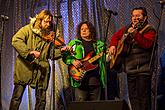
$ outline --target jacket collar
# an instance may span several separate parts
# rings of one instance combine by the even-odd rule
[[[32,31],[36,34],[40,36],[42,36],[41,29],[38,29],[34,28],[34,25],[36,21],[36,18],[35,17],[31,18],[30,16],[30,24]]]

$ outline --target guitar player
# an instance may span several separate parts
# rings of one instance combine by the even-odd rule
[[[99,100],[100,98],[101,87],[105,87],[105,64],[103,55],[99,53],[101,53],[103,49],[104,43],[96,38],[96,32],[95,28],[92,23],[91,23],[87,21],[80,23],[77,28],[77,38],[71,41],[70,41],[68,45],[72,47],[74,53],[66,52],[64,52],[63,57],[64,62],[69,65],[69,76],[71,84],[75,91],[75,101],[90,101]],[[93,62],[93,59],[92,62],[94,63],[91,63],[91,58],[95,57],[98,55],[100,56],[96,58],[98,59],[97,60]]]
[[[131,12],[131,23],[127,26],[122,27],[122,28],[113,35],[110,42],[109,53],[109,54],[118,58],[121,58],[122,62],[122,66],[121,67],[123,71],[127,74],[128,92],[130,101],[132,108],[132,110],[151,110],[151,81],[152,73],[149,66],[151,57],[152,49],[156,35],[156,31],[155,30],[152,26],[148,24],[148,19],[147,12],[145,7],[136,7],[138,8],[134,8]],[[125,34],[127,38],[126,38],[123,43],[124,46],[122,47],[124,50],[127,49],[125,54],[124,52],[118,53],[118,51],[119,51],[117,47],[120,43],[119,43],[122,38]],[[140,27],[136,26],[140,24],[141,25]],[[123,57],[116,57],[119,55]],[[113,60],[112,58],[110,62]]]

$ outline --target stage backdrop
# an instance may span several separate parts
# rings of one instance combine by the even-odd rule
[[[29,17],[35,16],[40,10],[44,9],[48,9],[52,12],[54,16],[58,15],[62,15],[62,17],[59,21],[58,29],[60,30],[61,35],[65,40],[66,45],[68,42],[76,37],[76,28],[78,24],[82,21],[90,20],[95,26],[97,30],[97,36],[101,39],[106,42],[107,46],[109,45],[109,41],[113,33],[119,29],[120,27],[130,23],[130,10],[135,7],[143,6],[147,8],[150,23],[155,26],[156,29],[158,29],[159,18],[160,16],[160,12],[164,7],[157,2],[159,0],[0,0],[0,15],[6,15],[10,18],[4,22],[0,18],[0,24],[1,28],[0,33],[1,52],[0,79],[1,79],[0,104],[2,110],[8,110],[9,105],[12,94],[13,88],[13,75],[15,59],[17,54],[13,48],[11,44],[11,39],[14,34],[23,26],[29,23]],[[67,79],[67,66],[63,63],[61,59],[56,61],[55,62],[55,78],[55,84],[59,86],[56,89],[56,106],[57,108],[58,102],[62,103],[65,99],[62,97],[65,92],[69,96],[71,96],[71,91],[69,88],[69,83]],[[34,91],[29,87],[27,87],[25,92],[23,98],[20,108],[20,110],[33,110],[35,101]],[[158,43],[157,41],[158,46],[157,55],[155,60],[158,60],[164,47],[165,31],[162,29],[165,29],[165,25],[164,10],[163,11],[163,15],[161,21],[160,27],[158,33]],[[47,103],[46,110],[52,110],[52,81],[50,78],[50,85],[47,92]],[[116,11],[119,14],[116,16],[112,15],[110,19],[110,24],[108,28],[108,33],[106,33],[107,26],[108,20],[108,14],[105,9]],[[158,72],[154,72],[153,79],[153,97],[155,92],[154,87],[156,85],[154,81],[157,77]],[[3,29],[2,24],[4,24],[4,32]],[[56,20],[55,16],[54,18],[55,22]],[[156,65],[156,67],[160,65]]]

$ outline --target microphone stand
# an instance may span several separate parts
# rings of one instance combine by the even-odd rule
[[[54,59],[55,51],[55,47],[54,43],[56,38],[57,31],[58,21],[59,17],[56,17],[55,15],[56,21],[55,23],[57,24],[53,24],[53,28],[55,29],[53,29],[55,33],[54,34],[54,38],[52,42],[51,43],[51,47],[50,51],[52,63],[52,69],[51,67],[52,75],[52,79],[53,93],[53,102],[52,100],[53,106],[53,110],[56,110],[55,105],[55,60],[54,62],[55,58]]]
[[[109,25],[111,16],[112,13],[110,12],[108,12],[108,21],[106,29],[106,34],[104,38],[104,42],[105,46],[102,48],[104,48],[103,50],[103,54],[105,61],[106,59],[106,44],[108,32]],[[105,73],[105,80],[106,84],[105,89],[105,100],[109,99],[107,97],[107,69],[105,71],[106,75]],[[105,67],[107,68],[106,61],[105,62]]]
[[[51,50],[50,50],[52,62],[52,70],[51,68],[52,74],[52,78],[53,92],[53,103],[52,101],[53,105],[53,110],[56,110],[55,105],[55,99],[56,101],[55,96],[55,91],[56,93],[55,88],[55,84],[56,86],[55,79],[56,81],[55,76],[55,57],[54,59],[55,51],[55,47],[54,43],[57,36],[56,37],[57,32],[57,28],[60,17],[61,18],[63,17],[60,15],[58,16],[54,16],[55,19],[56,17],[56,23],[55,21],[56,25],[55,23],[53,27],[54,29],[53,28],[54,32],[54,38],[52,43],[51,41]],[[63,101],[64,105],[64,110],[67,110],[66,105],[65,99],[64,101],[63,99],[64,103]]]
[[[158,53],[159,53],[158,44],[158,38],[159,30],[162,18],[163,12],[163,10],[164,4],[161,4],[160,16],[161,17],[157,19],[159,19],[158,26],[156,30],[157,35],[156,36],[153,47],[151,56],[150,65],[149,63],[150,71],[153,63],[154,57],[154,56],[158,56],[156,61],[155,64],[154,68],[155,76],[154,80],[155,84],[154,87],[155,85],[154,90],[154,94],[153,101],[154,99],[153,106],[153,110],[156,110],[157,108],[157,86],[158,78],[158,74],[160,71],[160,67],[158,66],[159,62],[159,58]],[[157,49],[157,54],[156,52]]]
[[[6,19],[7,20],[9,20],[2,17],[1,18],[1,27],[0,34],[1,32],[0,41],[0,89],[1,87],[1,61],[2,55],[1,57],[2,53],[2,49],[3,43],[4,34],[5,30],[4,29]],[[1,88],[0,91],[0,109],[2,109],[1,95]]]

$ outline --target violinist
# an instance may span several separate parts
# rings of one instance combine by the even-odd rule
[[[131,22],[129,25],[125,26],[115,33],[112,37],[110,42],[109,53],[111,56],[116,55],[118,55],[117,59],[121,61],[122,66],[121,67],[123,71],[127,74],[128,86],[128,92],[132,109],[133,110],[151,110],[151,83],[152,73],[149,66],[151,57],[152,49],[156,35],[156,32],[154,28],[149,24],[147,20],[148,20],[147,12],[145,7],[136,7],[138,8],[134,8],[131,12]],[[118,54],[119,50],[118,46],[122,43],[119,41],[123,40],[124,36],[125,38],[124,42],[122,42],[124,46],[121,53]],[[113,68],[112,66],[111,69],[115,69],[116,64]],[[113,60],[111,58],[110,62]]]
[[[49,55],[50,42],[44,40],[44,37],[49,34],[52,30],[53,17],[49,10],[42,10],[41,12],[37,14],[34,18],[31,18],[30,23],[23,27],[13,36],[12,41],[12,45],[16,51],[17,51],[18,55],[16,59],[14,74],[14,88],[10,104],[9,110],[18,110],[21,102],[22,100],[23,94],[27,85],[29,85],[33,88],[35,89],[36,99],[35,110],[45,110],[46,100],[46,91],[48,87],[49,78],[50,74],[50,66],[48,61]],[[65,50],[68,48],[66,47],[62,47],[64,48],[59,47],[61,48],[55,48],[55,58],[59,58],[61,55],[61,50]]]

